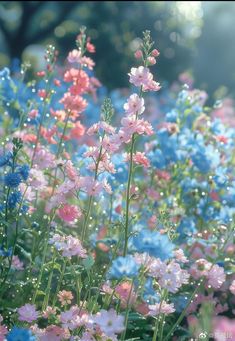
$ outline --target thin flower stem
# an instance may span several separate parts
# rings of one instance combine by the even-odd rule
[[[88,204],[88,208],[85,215],[84,223],[82,228],[82,232],[81,241],[83,242],[85,238],[86,234],[87,227],[90,216],[90,213],[93,200],[93,196],[91,195],[90,194]],[[96,181],[98,177],[99,164],[101,160],[102,154],[102,149],[103,151],[102,144],[103,140],[105,136],[105,132],[104,132],[101,139],[101,146],[99,152],[99,153],[96,164],[95,171],[94,180]]]
[[[201,281],[194,291],[190,297],[190,298],[187,304],[177,320],[168,333],[165,338],[164,341],[168,341],[173,335],[173,333],[178,326],[181,322],[183,319],[192,300],[199,291],[203,282],[204,281]]]
[[[163,292],[163,293],[160,304],[159,308],[159,315],[156,319],[155,327],[153,336],[152,341],[156,341],[157,339],[157,338],[159,327],[160,325],[160,336],[159,341],[161,340],[163,330],[162,332],[162,320],[164,316],[164,313],[162,317],[162,314],[160,312],[161,312],[161,308],[164,300],[166,296],[166,292]]]
[[[64,260],[63,265],[60,276],[57,286],[53,300],[52,305],[52,307],[54,307],[57,300],[57,295],[60,289],[64,276],[66,268],[67,262],[67,260]]]
[[[128,180],[126,194],[126,200],[125,219],[125,234],[124,247],[123,256],[125,257],[127,253],[128,247],[128,242],[129,224],[129,216],[130,198],[130,191],[132,179],[133,165],[133,156],[135,139],[135,135],[133,133],[131,141],[130,156],[129,171],[128,176]]]
[[[130,291],[128,297],[127,306],[125,316],[124,328],[125,328],[121,336],[121,341],[124,341],[125,339],[127,328],[128,323],[128,319],[131,307],[130,306],[130,300],[131,296],[134,283],[134,279],[133,278]]]
[[[124,247],[123,256],[125,257],[127,253],[128,248],[129,230],[129,211],[131,198],[130,197],[130,192],[132,180],[133,170],[133,157],[135,141],[135,132],[132,136],[131,140],[130,155],[130,160],[129,167],[128,178],[126,194],[126,201],[125,216],[125,220],[124,243]],[[143,90],[141,85],[139,96],[141,99],[143,96]],[[138,113],[136,113],[136,120],[138,116]]]
[[[45,239],[43,251],[42,262],[39,275],[37,282],[35,291],[33,296],[32,303],[34,304],[36,300],[38,294],[38,290],[40,285],[43,273],[45,260],[46,258],[48,244],[49,234],[47,231],[47,235],[46,233]]]
[[[41,309],[46,309],[47,306],[49,301],[51,285],[52,279],[53,278],[54,266],[56,257],[56,253],[55,251],[53,252],[52,267],[48,280],[46,291],[46,295],[45,295],[42,307],[44,307]]]

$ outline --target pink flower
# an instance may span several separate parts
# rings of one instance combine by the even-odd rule
[[[102,183],[103,187],[103,188],[108,194],[112,194],[113,193],[112,189],[110,185],[105,178]]]
[[[39,337],[40,341],[57,341],[68,340],[70,336],[68,329],[65,329],[55,325],[49,325],[44,331],[44,333]]]
[[[47,308],[43,311],[42,315],[43,317],[48,319],[50,316],[53,317],[56,315],[56,308],[53,308],[49,306],[47,306]]]
[[[71,304],[71,300],[73,299],[73,295],[71,291],[61,290],[63,291],[59,291],[59,294],[58,292],[57,296],[62,306],[66,305]]]
[[[25,304],[25,305],[17,309],[17,311],[19,315],[19,320],[21,321],[25,321],[30,323],[36,320],[37,320],[38,316],[38,311],[37,313],[35,305],[27,304]]]
[[[31,187],[35,189],[37,189],[44,190],[47,185],[47,183],[45,177],[43,173],[40,169],[31,168],[30,170],[29,177],[29,182]]]
[[[85,67],[86,67],[90,70],[94,70],[93,69],[95,65],[95,62],[89,57],[83,56],[80,61],[80,64]],[[90,80],[92,82],[93,77],[91,77]],[[89,88],[90,90],[90,85]]]
[[[130,77],[130,83],[131,83],[138,87],[143,86],[149,84],[153,77],[148,68],[141,66],[137,67],[139,68],[131,68],[131,72],[128,74]]]
[[[68,56],[67,59],[69,62],[70,63],[79,63],[81,58],[81,51],[80,51],[76,49],[75,49],[71,51]]]
[[[66,93],[65,93],[63,97],[60,101],[64,106],[66,110],[75,111],[73,112],[81,113],[86,109],[87,105],[87,101],[79,95],[75,95],[75,96],[68,92]]]
[[[70,137],[73,139],[78,139],[82,137],[80,136],[83,136],[85,132],[85,127],[80,123],[82,122],[78,121],[74,124],[74,126],[70,131]]]
[[[74,222],[77,218],[81,217],[81,211],[77,206],[73,205],[64,204],[61,208],[58,209],[58,214],[60,218],[66,222]]]
[[[89,40],[90,39],[89,37],[87,42],[86,44],[86,48],[89,53],[95,53],[95,48],[94,44],[92,44]]]
[[[150,162],[147,157],[146,157],[144,153],[140,152],[136,152],[133,156],[133,160],[136,164],[144,166],[146,168],[150,167]]]
[[[100,127],[107,133],[110,134],[114,134],[116,129],[117,128],[115,128],[106,122],[105,121],[101,121],[100,123]]]
[[[235,340],[235,322],[234,318],[233,320],[223,316],[219,317],[216,317],[213,321],[213,327],[214,325],[213,331],[213,335],[215,340],[218,341],[226,341],[231,340],[231,341]]]
[[[45,99],[47,96],[46,90],[44,89],[39,89],[38,91],[38,95],[41,99]]]
[[[134,304],[137,299],[137,295],[136,294],[131,283],[126,281],[119,284],[115,287],[115,292],[120,298],[122,307],[125,308],[127,307],[127,304],[132,305]]]
[[[55,248],[59,251],[62,251],[62,256],[70,258],[73,256],[77,256],[82,258],[86,258],[87,257],[87,253],[85,249],[83,247],[80,240],[70,235],[68,236],[60,236],[59,234],[55,234],[49,241],[49,244],[53,244]]]
[[[166,289],[170,292],[172,293],[176,293],[183,284],[187,284],[188,283],[189,275],[186,270],[182,270],[179,264],[178,264],[173,261],[171,261],[167,266],[162,268],[162,273],[159,277],[158,281],[161,287]]]
[[[122,332],[124,329],[124,316],[120,315],[119,316],[113,308],[108,311],[101,309],[101,311],[96,314],[93,319],[94,323],[95,323],[100,327],[101,331],[105,333],[106,335],[111,336],[114,334],[118,334]]]
[[[141,59],[143,56],[143,54],[141,50],[137,50],[134,55],[135,55],[136,60],[137,59]]]
[[[157,57],[161,54],[160,53],[157,49],[154,49],[151,53],[151,54],[153,57]]]
[[[98,133],[100,128],[100,122],[94,124],[87,130],[86,134],[87,132],[87,135],[91,136]]]
[[[156,64],[156,60],[153,56],[149,56],[147,59],[147,60],[149,64],[149,65],[153,65]]]
[[[81,182],[81,187],[83,187],[86,191],[88,195],[90,195],[94,196],[100,193],[102,189],[102,183],[101,183],[93,178],[88,176],[89,177],[84,177]]]
[[[32,110],[28,113],[28,117],[32,119],[37,117],[38,115],[38,110],[34,109]]]
[[[145,109],[144,103],[144,99],[139,97],[137,94],[132,94],[124,105],[124,109],[126,113],[127,114],[132,115],[134,114],[139,115],[143,113]]]
[[[219,289],[224,282],[225,282],[226,278],[224,271],[224,269],[216,264],[212,266],[212,267],[209,271],[207,278],[208,278],[208,283],[211,287],[215,289]]]
[[[210,269],[212,264],[205,259],[199,259],[191,266],[190,270],[190,274],[196,279],[199,279],[204,276],[208,276],[208,273]]]
[[[148,315],[152,316],[156,316],[160,314],[163,314],[168,315],[174,312],[175,312],[174,304],[172,303],[169,304],[164,301],[160,302],[162,303],[157,303],[154,305],[149,305],[148,307],[150,311],[149,311]]]
[[[86,312],[82,311],[81,312],[77,305],[73,306],[67,311],[61,313],[60,318],[61,323],[64,328],[68,328],[71,330],[73,330],[79,327],[86,325],[91,325],[90,317],[89,316]]]
[[[15,270],[19,270],[17,271],[22,270],[24,269],[23,262],[21,262],[18,256],[13,256],[12,261],[12,268]]]
[[[6,340],[5,336],[8,332],[7,328],[3,325],[0,325],[0,341],[5,341]]]
[[[153,80],[150,81],[146,84],[143,86],[143,91],[159,91],[161,88],[160,83]]]
[[[38,148],[35,154],[34,163],[34,164],[38,166],[38,168],[43,170],[46,168],[51,168],[55,166],[55,161],[54,163],[55,157],[55,156],[44,147],[39,147],[41,148]]]
[[[106,135],[103,139],[102,143],[102,147],[107,151],[110,153],[112,153],[118,150],[119,146],[115,143],[115,140],[113,144],[113,141],[107,136]]]
[[[187,263],[188,261],[187,256],[186,258],[182,249],[177,249],[179,250],[175,250],[174,253],[175,256],[177,261],[183,263]]]
[[[159,200],[161,197],[159,193],[160,192],[158,192],[152,188],[148,188],[147,190],[147,194],[149,198],[155,200]],[[156,224],[156,220],[154,217],[152,222],[154,225],[155,226]]]
[[[233,280],[229,288],[229,289],[234,296],[235,294],[235,280]]]

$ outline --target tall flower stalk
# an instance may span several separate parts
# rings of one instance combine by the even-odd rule
[[[130,218],[131,190],[132,182],[134,174],[134,162],[141,164],[140,154],[135,154],[135,144],[138,135],[145,133],[151,136],[151,128],[148,122],[139,119],[139,115],[143,113],[145,109],[143,96],[145,91],[158,91],[160,88],[159,84],[153,80],[153,76],[150,72],[148,67],[156,63],[155,57],[157,57],[159,53],[156,49],[152,49],[154,44],[151,39],[149,30],[143,33],[143,39],[140,50],[136,51],[135,56],[136,58],[141,60],[143,66],[139,66],[138,68],[132,68],[129,74],[130,78],[130,82],[139,88],[139,94],[133,94],[124,106],[126,113],[126,118],[123,119],[124,130],[130,128],[131,135],[130,136],[130,145],[128,159],[129,157],[129,165],[127,185],[126,192],[124,232],[124,246],[123,255],[126,256],[128,250],[129,228]]]

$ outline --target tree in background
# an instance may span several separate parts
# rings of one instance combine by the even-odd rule
[[[51,1],[15,1],[11,2],[1,1],[0,7],[1,50],[0,63],[3,67],[8,59],[17,58],[19,59],[30,51],[39,52],[39,47],[49,42],[54,44],[62,53],[62,57],[73,43],[80,26],[85,25],[89,28],[89,32],[97,47],[96,61],[97,65],[97,73],[101,80],[110,88],[127,86],[127,79],[124,75],[132,63],[133,54],[129,50],[134,50],[139,42],[135,37],[140,36],[143,29],[151,29],[155,40],[162,54],[158,65],[159,77],[171,81],[177,77],[179,73],[189,67],[194,52],[195,40],[200,34],[202,23],[202,13],[200,3],[196,2],[189,7],[182,2],[149,1],[145,2],[131,1],[105,1],[101,2],[89,1],[63,1],[59,2]],[[121,60],[121,55],[126,57]]]

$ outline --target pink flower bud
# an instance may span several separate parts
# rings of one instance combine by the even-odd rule
[[[143,56],[143,55],[141,50],[137,50],[135,53],[135,58],[138,59],[142,58]]]
[[[150,65],[152,65],[156,64],[156,59],[153,57],[151,56],[147,58],[148,61]]]
[[[157,49],[154,49],[151,54],[153,57],[158,57],[160,53]]]
[[[45,75],[45,71],[39,71],[36,73],[38,77],[44,77]]]

